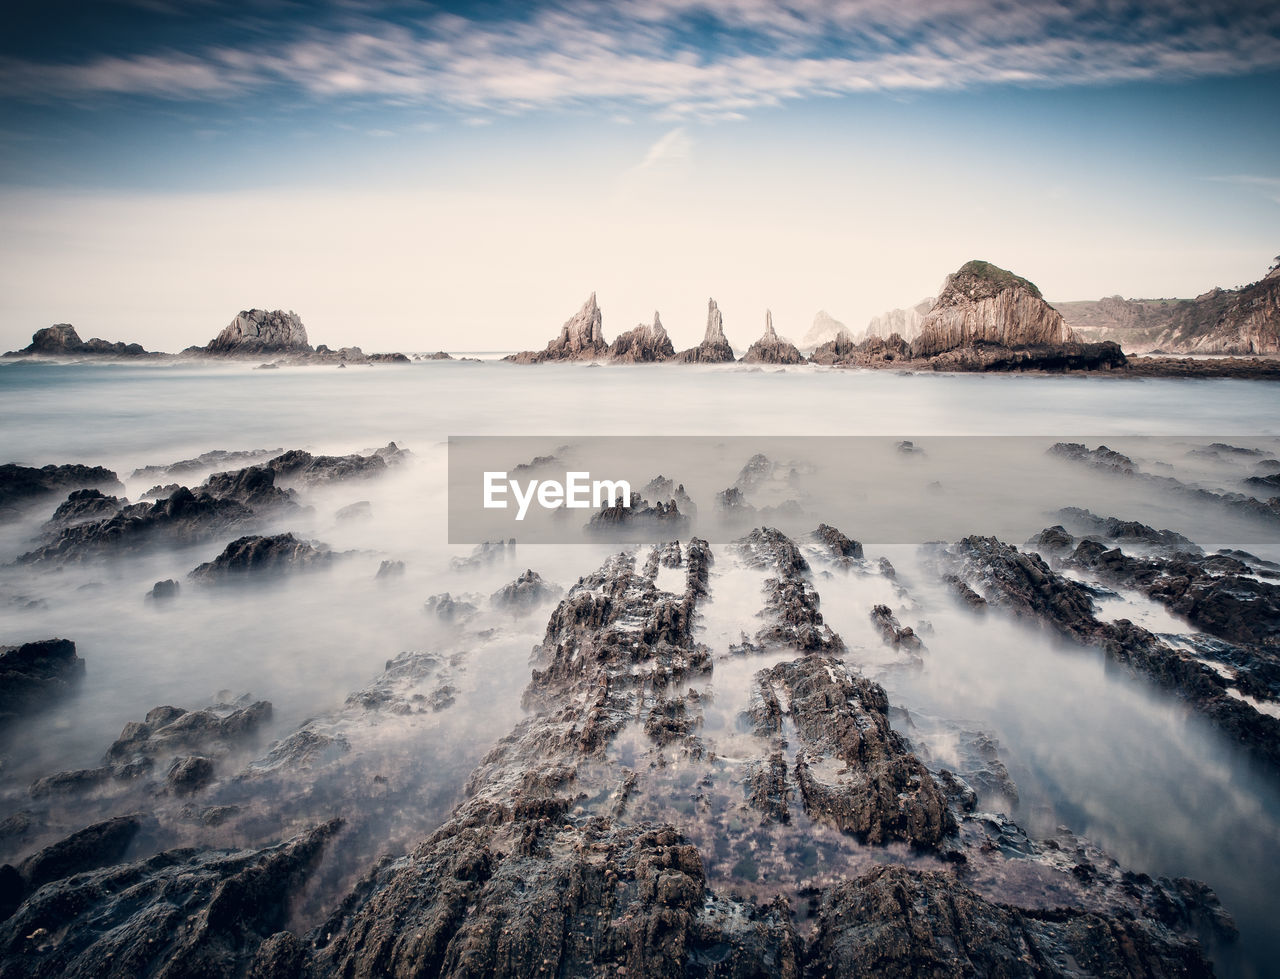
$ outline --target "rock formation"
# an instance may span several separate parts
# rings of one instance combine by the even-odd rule
[[[947,351],[983,344],[991,344],[1012,348],[1028,346],[1052,346],[1075,342],[1077,338],[1054,308],[1044,301],[1038,288],[1028,280],[983,261],[970,261],[949,277],[933,307],[920,323],[920,333],[911,347],[914,358],[930,357]]]
[[[0,726],[5,723],[68,692],[84,673],[84,661],[77,656],[75,644],[62,638],[26,643],[20,646],[0,646]]]
[[[659,313],[655,311],[652,325],[642,324],[627,332],[620,334],[609,348],[608,354],[610,360],[627,363],[656,362],[667,360],[675,355],[674,347],[660,320]]]
[[[1093,301],[1063,303],[1058,306],[1070,325],[1089,339],[1118,341],[1126,350],[1138,352],[1190,353],[1243,355],[1280,353],[1280,261],[1259,281],[1234,291],[1215,288],[1192,299],[1125,299],[1117,295]]]
[[[753,344],[742,358],[742,363],[764,363],[790,365],[805,363],[805,359],[798,349],[789,341],[779,338],[774,329],[771,312],[766,310],[766,330],[760,340]]]
[[[297,314],[291,311],[253,309],[241,312],[203,349],[208,353],[218,355],[259,355],[267,353],[308,353],[312,351],[305,328]]]
[[[704,340],[696,347],[685,350],[676,355],[675,360],[685,363],[727,363],[735,361],[735,355],[724,334],[721,312],[714,299],[709,299],[707,325]]]
[[[52,494],[81,489],[93,489],[123,492],[124,487],[113,471],[100,467],[92,467],[80,464],[52,465],[37,468],[8,463],[0,466],[0,520],[15,516],[27,507],[37,504]]]
[[[21,350],[7,352],[4,357],[35,356],[56,356],[79,355],[127,357],[157,356],[136,343],[113,342],[95,338],[83,342],[71,324],[56,324],[36,331],[33,335],[31,344]]]
[[[831,316],[826,310],[819,310],[815,316],[811,326],[800,342],[801,349],[812,350],[822,345],[833,341],[842,336],[846,337],[850,335],[845,325]]]
[[[549,342],[543,351],[526,351],[506,357],[507,361],[532,364],[550,361],[570,361],[603,359],[609,355],[609,348],[603,337],[601,312],[594,291],[579,311],[564,324],[558,336]]]
[[[934,297],[929,297],[909,308],[904,309],[900,308],[891,310],[871,319],[863,332],[861,339],[869,339],[873,337],[886,338],[896,334],[907,341],[912,341],[919,335],[922,322],[933,307],[935,302]]]

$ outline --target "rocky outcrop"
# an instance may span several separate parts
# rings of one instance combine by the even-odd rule
[[[978,372],[1042,371],[1047,372],[1083,371],[1107,371],[1126,367],[1128,362],[1119,345],[1113,342],[1087,343],[1072,342],[1049,345],[1034,344],[1011,347],[979,341],[970,346],[949,350],[929,358],[925,363],[928,368],[937,371]]]
[[[836,337],[818,346],[810,356],[810,362],[817,364],[831,366],[850,364],[856,356],[859,347],[847,333],[842,333]]]
[[[757,675],[758,688],[747,714],[756,722],[757,733],[780,738],[784,719],[793,723],[800,743],[793,771],[808,816],[872,844],[900,840],[921,848],[934,848],[957,827],[942,790],[889,721],[887,696],[881,686],[853,673],[839,660],[818,654],[785,663]]]
[[[107,496],[96,489],[82,489],[71,492],[65,501],[59,505],[50,519],[43,527],[45,532],[55,532],[82,523],[110,518],[127,504],[127,500],[113,496]]]
[[[1231,686],[1241,684],[1247,693],[1280,701],[1280,688],[1260,687],[1212,668],[1192,651],[1174,645],[1125,619],[1105,623],[1096,618],[1091,588],[1052,569],[1039,554],[1023,552],[994,538],[969,537],[943,550],[944,566],[963,580],[977,584],[989,604],[1041,622],[1064,637],[1102,649],[1108,660],[1181,696],[1257,758],[1273,768],[1280,768],[1280,718],[1263,712],[1228,691]],[[1108,579],[1140,587],[1147,581],[1153,598],[1169,593],[1171,606],[1186,596],[1186,610],[1194,614],[1199,607],[1207,626],[1222,634],[1255,644],[1273,664],[1280,609],[1276,604],[1280,589],[1245,579],[1238,593],[1232,581],[1216,582],[1216,576],[1197,576],[1198,585],[1189,584],[1187,562],[1137,561],[1095,542],[1084,541],[1064,563],[1096,572]],[[1073,542],[1064,543],[1057,527],[1040,536],[1047,550],[1063,550]]]
[[[77,524],[64,528],[51,542],[19,556],[18,563],[57,563],[133,553],[152,546],[182,546],[206,541],[224,533],[247,526],[255,519],[253,510],[238,501],[219,499],[203,492],[198,496],[187,488],[179,488],[166,498],[150,503],[142,502],[124,507],[108,519]]]
[[[1127,351],[1144,352],[1248,355],[1280,353],[1280,261],[1261,280],[1235,290],[1215,288],[1192,299],[1124,299],[1118,295],[1100,300],[1059,304],[1059,309],[1076,330],[1092,339],[1117,340]]]
[[[203,349],[210,354],[227,356],[299,353],[311,352],[306,330],[297,314],[291,311],[253,309],[242,311]]]
[[[65,493],[70,490],[89,489],[123,492],[124,487],[113,471],[97,466],[93,467],[78,464],[52,465],[36,468],[9,463],[0,466],[0,520],[16,516],[24,509],[55,493]]]
[[[518,613],[529,612],[538,606],[558,597],[563,590],[555,584],[546,582],[539,574],[531,569],[527,569],[514,581],[506,585],[491,596],[491,602],[495,607]]]
[[[551,361],[572,361],[605,359],[609,354],[609,347],[603,338],[601,313],[594,291],[579,311],[564,324],[558,337],[550,341],[543,351],[526,351],[503,358],[514,363],[533,364]]]
[[[921,322],[919,336],[910,344],[914,358],[925,358],[949,351],[985,343],[1010,348],[1030,346],[1054,346],[1078,341],[1056,310],[1043,300],[1038,288],[1027,280],[983,261],[971,261],[949,276],[932,308]]]
[[[290,906],[299,898],[324,846],[343,824],[336,819],[286,842],[256,850],[195,850],[188,848],[162,852],[136,862],[94,869],[119,858],[138,829],[135,816],[82,830],[93,836],[65,841],[62,848],[73,857],[86,845],[98,859],[72,859],[46,871],[53,878],[32,892],[0,928],[0,975],[49,977],[150,976],[166,979],[204,975],[303,975],[299,972],[276,971],[284,961],[300,965],[301,943],[285,929]]]
[[[145,350],[140,344],[106,341],[98,338],[82,341],[74,327],[69,324],[57,324],[39,330],[33,335],[31,344],[21,350],[4,353],[4,357],[41,356],[51,356],[141,357],[162,356]]]
[[[735,361],[735,355],[724,334],[722,315],[714,299],[709,299],[707,325],[703,341],[696,347],[685,350],[674,356],[676,361],[684,363],[729,363]]]
[[[355,478],[366,478],[379,475],[387,470],[388,466],[398,464],[408,457],[410,451],[398,447],[394,441],[368,454],[353,453],[343,456],[314,455],[301,449],[290,450],[270,460],[266,465],[282,479],[312,485]]]
[[[844,324],[835,319],[825,310],[820,310],[815,315],[812,325],[800,342],[800,348],[807,350],[812,350],[822,345],[842,337],[849,337],[850,333]]]
[[[213,582],[229,580],[248,575],[276,574],[292,570],[321,568],[329,565],[334,555],[322,545],[318,547],[309,542],[296,539],[291,532],[268,537],[260,536],[246,536],[231,542],[214,560],[200,565],[187,575],[193,580]]]
[[[896,334],[909,343],[919,335],[924,318],[934,306],[935,301],[934,297],[929,297],[911,307],[894,309],[873,318],[869,321],[860,339],[866,340],[875,337],[886,339]]]
[[[84,661],[77,656],[75,643],[64,639],[52,639],[13,646],[0,646],[0,727],[5,724],[68,693],[84,674]]]
[[[627,332],[620,334],[609,348],[608,355],[610,360],[625,363],[659,362],[669,359],[675,355],[674,347],[660,320],[659,313],[655,311],[652,325],[642,324]]]
[[[751,346],[741,359],[743,363],[762,363],[792,365],[804,363],[805,359],[798,349],[789,341],[779,338],[773,327],[771,311],[766,311],[766,327],[763,336]]]

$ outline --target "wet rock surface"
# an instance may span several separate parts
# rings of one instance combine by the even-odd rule
[[[1194,559],[1133,559],[1093,541],[1084,541],[1060,563],[1102,574],[1104,579],[1130,583],[1147,582],[1153,597],[1168,596],[1173,604],[1181,600],[1209,626],[1250,640],[1253,656],[1247,650],[1237,661],[1262,663],[1265,679],[1252,683],[1247,668],[1229,679],[1196,656],[1195,649],[1169,641],[1123,618],[1110,623],[1096,618],[1092,589],[1052,569],[1038,554],[1022,552],[993,538],[968,537],[943,552],[943,564],[964,580],[980,584],[987,601],[1019,616],[1041,621],[1064,637],[1100,648],[1111,661],[1178,694],[1268,766],[1280,766],[1280,719],[1231,694],[1233,685],[1249,694],[1272,696],[1274,653],[1276,588],[1247,577],[1238,591],[1216,574],[1200,575],[1200,587],[1190,585],[1199,566]],[[1044,545],[1063,546],[1060,528],[1050,528]],[[1206,560],[1231,563],[1234,559],[1220,556]]]

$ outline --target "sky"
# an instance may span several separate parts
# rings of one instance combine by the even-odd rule
[[[539,349],[594,290],[608,339],[659,313],[677,348],[701,340],[709,296],[721,305],[728,339],[742,349],[762,333],[767,308],[781,334],[801,339],[820,308],[857,331],[873,316],[935,294],[946,273],[977,257],[1031,278],[1051,300],[1187,296],[1260,279],[1280,250],[1280,3],[1098,0],[645,0],[463,3],[170,0],[9,1],[0,38],[0,350],[22,347],[39,327],[70,321],[80,333],[169,351],[209,340],[243,308],[295,309],[315,343],[413,351]]]

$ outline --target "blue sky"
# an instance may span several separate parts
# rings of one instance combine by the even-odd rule
[[[404,349],[538,346],[595,289],[610,337],[659,311],[678,345],[697,341],[708,294],[724,307],[729,338],[743,347],[759,334],[769,306],[781,332],[800,337],[820,307],[857,329],[872,315],[931,295],[946,272],[978,256],[1032,277],[1052,300],[1122,295],[1184,295],[1258,279],[1280,247],[1280,129],[1273,120],[1280,84],[1280,5],[1098,2],[647,0],[514,4],[326,3],[134,2],[9,4],[0,54],[0,346],[19,347],[36,327],[71,320],[86,335],[133,339],[167,350],[206,340],[242,307],[296,308],[316,341]]]

